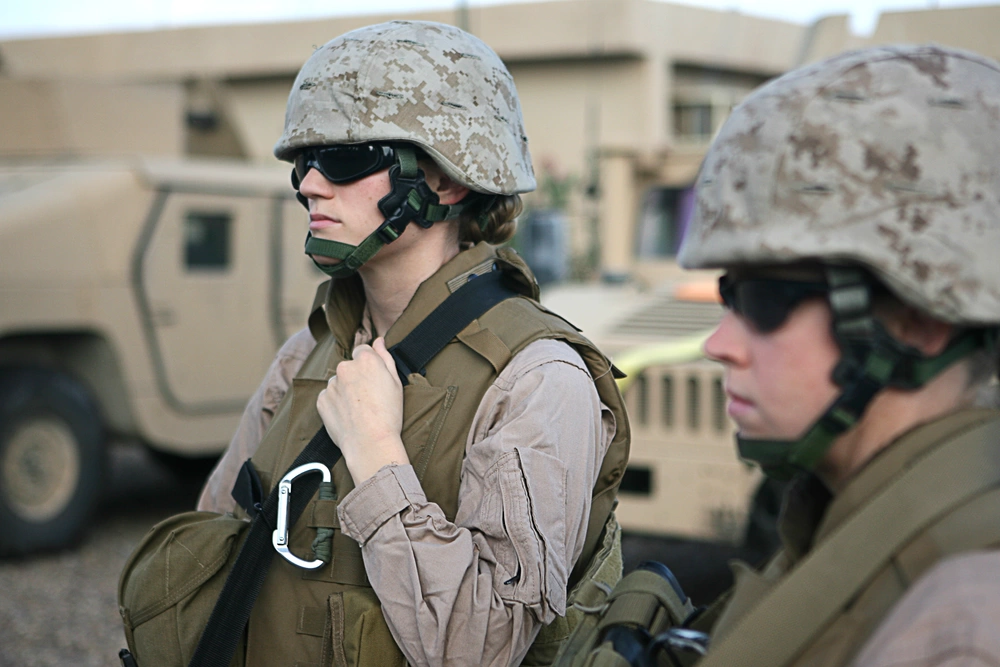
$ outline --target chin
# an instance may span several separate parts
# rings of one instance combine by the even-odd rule
[[[745,439],[758,440],[786,440],[793,439],[784,435],[776,433],[771,430],[764,428],[748,428],[737,423],[737,432],[738,436]]]

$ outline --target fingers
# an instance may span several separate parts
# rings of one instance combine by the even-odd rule
[[[383,337],[377,337],[370,346],[366,344],[357,346],[352,353],[353,362],[364,362],[364,357],[372,351],[377,356],[391,376],[396,379],[398,385],[399,384],[395,361],[391,354],[387,348]],[[338,367],[338,376],[341,372],[341,366],[352,362],[342,362]]]

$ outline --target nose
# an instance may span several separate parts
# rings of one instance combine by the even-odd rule
[[[708,358],[727,365],[741,366],[747,363],[747,348],[745,344],[746,328],[737,315],[730,310],[726,310],[722,319],[712,333],[706,340],[703,347],[703,351]]]
[[[318,169],[310,168],[302,179],[299,185],[299,192],[308,199],[327,199],[332,198],[335,189],[334,184],[321,174]]]

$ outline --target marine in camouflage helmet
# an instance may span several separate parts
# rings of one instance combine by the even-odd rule
[[[499,57],[481,40],[451,25],[419,21],[393,21],[348,32],[319,47],[300,70],[289,97],[283,133],[273,150],[277,158],[291,162],[306,148],[337,145],[386,144],[397,149],[398,171],[392,176],[393,192],[380,206],[388,223],[357,247],[309,237],[306,252],[343,260],[338,264],[320,266],[332,276],[350,275],[381,248],[398,236],[410,221],[426,226],[436,221],[473,216],[482,229],[488,224],[490,211],[506,203],[509,210],[511,198],[536,187],[521,110],[513,79]],[[426,154],[449,178],[473,191],[468,200],[455,207],[439,207],[428,189],[421,186],[423,178],[415,163],[419,156],[411,146]]]
[[[973,54],[936,46],[895,46],[850,52],[792,72],[762,87],[735,109],[712,145],[698,177],[696,210],[678,259],[687,269],[787,265],[811,261],[823,267],[825,289],[833,314],[833,332],[842,353],[833,378],[843,393],[798,442],[740,440],[741,452],[778,476],[815,466],[837,436],[855,425],[874,396],[886,386],[919,387],[957,359],[994,344],[1000,311],[1000,155],[1000,64]],[[872,299],[881,282],[903,302],[956,327],[958,334],[942,354],[929,358],[893,339],[871,312]]]

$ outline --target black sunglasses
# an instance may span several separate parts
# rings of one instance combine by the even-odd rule
[[[804,300],[811,297],[827,295],[829,288],[825,283],[763,278],[734,279],[727,274],[719,278],[719,290],[724,306],[748,320],[755,330],[761,333],[769,333],[778,329],[786,320],[792,311]]]
[[[391,146],[383,144],[359,144],[355,145],[336,145],[305,148],[296,154],[292,174],[292,183],[296,191],[310,169],[315,168],[328,180],[337,184],[349,183],[390,167],[395,164],[396,158],[395,151]]]

